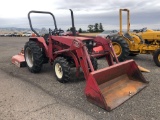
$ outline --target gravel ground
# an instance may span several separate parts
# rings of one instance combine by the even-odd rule
[[[77,113],[80,113],[88,117],[83,117],[78,119],[84,119],[84,118],[89,120],[93,118],[99,120],[134,120],[159,120],[160,118],[160,79],[160,69],[154,63],[151,55],[139,55],[135,57],[131,57],[130,59],[134,59],[139,65],[144,67],[150,70],[150,73],[143,73],[146,80],[150,82],[148,87],[143,90],[138,94],[121,105],[112,111],[108,112],[88,102],[84,94],[85,82],[82,72],[80,77],[76,78],[74,69],[72,75],[73,76],[71,82],[64,84],[58,82],[55,77],[53,73],[52,66],[48,64],[44,65],[41,73],[37,74],[33,74],[29,72],[27,68],[18,68],[11,63],[11,57],[19,52],[24,45],[28,38],[23,37],[19,38],[13,37],[10,38],[6,37],[0,37],[0,70],[4,73],[11,77],[18,79],[20,83],[22,82],[28,86],[34,86],[34,88],[44,92],[44,94],[48,95],[53,98],[57,101],[59,101],[59,105],[54,105],[58,108],[63,109],[68,109],[68,110],[72,109],[71,116],[77,109]],[[1,104],[5,101],[1,100],[0,103],[0,116],[4,115],[7,116],[4,112]],[[100,68],[105,65],[104,59],[102,58],[98,60]],[[47,107],[53,115],[51,107],[55,108],[53,104],[49,104]],[[12,113],[14,109],[5,108]],[[63,116],[59,116],[59,119],[61,119],[65,116],[61,115]],[[0,94],[0,97],[3,97],[3,94]],[[10,98],[10,102],[14,101]],[[16,120],[19,118],[17,118],[14,116]],[[23,91],[24,93],[28,91]],[[51,115],[50,113],[46,115]],[[1,117],[0,119],[4,120]],[[24,98],[24,100],[28,98]],[[11,107],[14,105],[10,105]],[[36,111],[39,112],[41,111]],[[43,114],[38,114],[41,115]]]

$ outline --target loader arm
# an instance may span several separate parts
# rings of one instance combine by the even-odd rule
[[[107,63],[111,63],[111,65],[107,67],[101,69],[95,70],[94,69],[90,59],[90,55],[88,54],[86,46],[81,43],[83,42],[76,40],[74,40],[72,44],[71,49],[74,50],[76,49],[77,56],[84,74],[84,76],[86,80],[85,94],[87,98],[88,101],[100,107],[109,111],[117,107],[147,86],[148,82],[147,82],[138,68],[137,64],[132,60],[125,61],[120,63],[119,64],[118,60],[116,64],[109,62]],[[114,56],[110,54],[114,54],[112,47],[109,43],[108,45],[106,40],[105,47],[104,45],[106,52],[108,49],[108,56],[109,54],[111,58]],[[103,43],[103,39],[101,39],[102,44]]]

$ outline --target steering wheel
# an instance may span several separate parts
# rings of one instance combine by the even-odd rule
[[[142,27],[141,32],[146,32],[147,31],[147,27],[143,28]]]
[[[64,30],[59,29],[55,29],[53,30],[49,28],[49,33],[52,35],[58,35],[59,37],[60,33],[64,32]]]

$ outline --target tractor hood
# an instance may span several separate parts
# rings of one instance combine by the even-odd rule
[[[91,37],[84,37],[70,36],[51,36],[52,39],[57,40],[68,40],[68,42],[76,39],[79,40],[84,41],[89,40],[93,40],[95,38]]]
[[[71,45],[73,41],[73,40],[77,39],[75,40],[85,41],[89,41],[94,40],[93,37],[84,37],[70,36],[51,36],[51,39],[53,39],[57,41],[62,43],[63,44],[67,44],[65,45],[71,46]]]
[[[156,31],[149,29],[145,30],[147,31],[141,33],[142,38],[145,40],[151,40],[155,39],[160,40],[160,31]]]
[[[63,36],[63,38],[69,39],[67,38],[72,39],[77,39],[82,41],[85,40],[86,41],[87,40],[94,39],[91,37],[85,37],[73,36]],[[61,35],[60,37],[62,37]]]

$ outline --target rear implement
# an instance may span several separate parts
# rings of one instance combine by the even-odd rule
[[[20,53],[18,55],[14,55],[11,60],[12,63],[19,67],[26,67],[26,63],[24,57],[24,50],[22,49]]]

